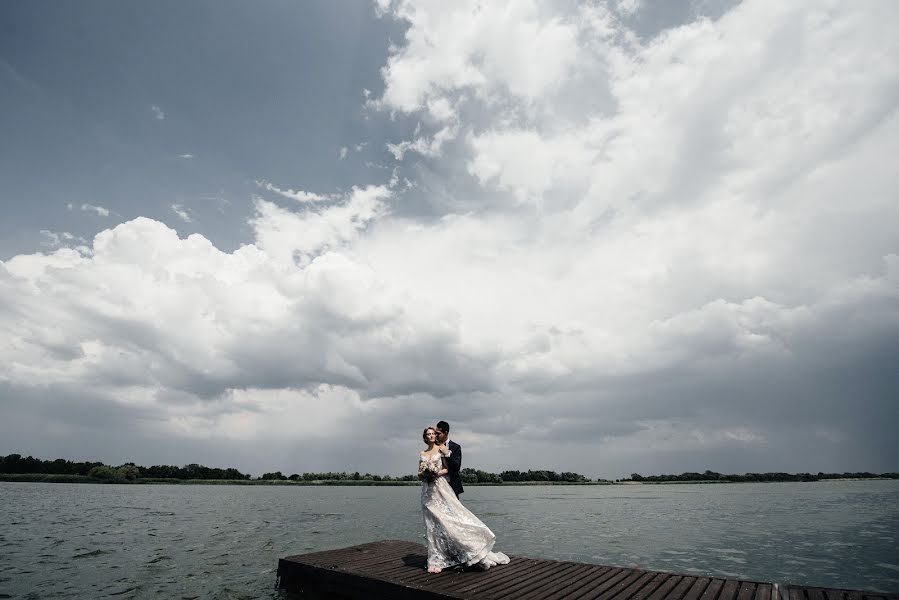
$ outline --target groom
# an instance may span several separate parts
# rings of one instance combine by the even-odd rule
[[[444,454],[447,460],[447,464],[449,483],[457,497],[464,491],[460,474],[462,459],[462,451],[460,445],[448,439],[450,428],[449,424],[445,421],[441,420],[436,425],[437,435],[437,441],[441,446],[445,445],[448,449]]]

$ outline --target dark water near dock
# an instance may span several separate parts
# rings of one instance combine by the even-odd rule
[[[0,483],[0,598],[279,598],[274,588],[278,557],[388,538],[422,541],[417,487],[299,487]],[[899,584],[899,481],[847,481],[837,482],[712,485],[470,487],[462,500],[495,531],[498,549],[513,554],[735,578],[898,592]]]

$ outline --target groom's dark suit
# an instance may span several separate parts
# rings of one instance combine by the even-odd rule
[[[462,451],[460,445],[450,440],[447,444],[451,454],[447,457],[447,464],[449,483],[457,497],[464,492],[460,473],[462,461]]]

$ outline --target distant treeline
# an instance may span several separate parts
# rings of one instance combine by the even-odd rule
[[[23,457],[18,453],[0,457],[0,474],[29,474],[86,476],[96,480],[118,481],[151,480],[203,480],[248,481],[255,479],[233,468],[212,468],[197,464],[189,464],[182,467],[167,465],[155,465],[147,468],[130,462],[119,466],[110,466],[100,462],[76,462],[64,459],[42,460],[31,456]],[[828,479],[872,479],[876,478],[899,479],[899,473],[885,473],[879,474],[867,472],[843,473],[771,473],[723,474],[707,470],[703,473],[687,472],[677,475],[653,475],[645,476],[635,473],[628,478],[614,480],[619,483],[636,482],[660,483],[671,482],[744,482],[813,481]],[[578,473],[543,470],[507,470],[497,474],[473,468],[463,468],[460,473],[463,482],[471,484],[536,483],[612,483],[603,479],[592,480]],[[343,482],[417,482],[417,475],[394,476],[355,472],[317,472],[295,473],[287,476],[277,471],[264,474],[254,480],[310,482],[326,481]]]
[[[592,480],[583,475],[572,472],[565,472],[559,473],[548,470],[529,470],[525,472],[514,470],[508,470],[497,474],[466,468],[459,472],[464,483],[491,483],[514,482],[564,482],[569,483],[588,482]]]
[[[132,480],[140,478],[167,479],[226,480],[250,480],[250,476],[232,468],[223,469],[206,467],[198,464],[191,464],[181,467],[166,465],[157,465],[146,467],[128,463],[115,467],[99,462],[76,462],[64,459],[42,460],[31,456],[23,457],[17,454],[0,457],[0,473],[15,474],[43,474],[78,475],[110,480]]]
[[[571,472],[558,473],[546,470],[530,470],[526,472],[516,471],[504,471],[499,474],[491,473],[471,468],[464,468],[459,472],[464,483],[487,483],[520,482],[590,482],[591,480],[582,475]],[[263,474],[260,479],[267,480],[322,481],[418,481],[417,475],[410,474],[401,476],[375,475],[369,473],[327,472],[295,474],[286,476],[279,471]]]
[[[637,473],[632,474],[630,478],[620,479],[615,482],[680,482],[703,481],[738,482],[807,482],[831,479],[872,479],[876,478],[899,479],[899,473],[883,473],[879,474],[868,472],[827,473],[819,472],[817,474],[805,473],[792,474],[779,472],[735,474],[723,474],[707,470],[703,473],[691,472],[686,472],[679,475],[657,475],[643,476]]]
[[[42,460],[31,456],[23,457],[19,453],[0,457],[0,474],[35,474],[84,476],[106,480],[163,479],[190,480],[252,480],[251,476],[233,468],[219,469],[191,463],[182,467],[167,465],[156,465],[149,467],[128,463],[118,466],[110,466],[100,462],[76,462],[64,459]],[[505,482],[590,482],[591,480],[580,474],[569,472],[558,473],[546,470],[507,471],[497,474],[471,468],[463,468],[460,474],[465,483],[499,484]],[[258,480],[325,481],[365,481],[386,482],[418,481],[417,474],[397,476],[355,472],[315,472],[295,473],[288,476],[277,471],[263,474]]]
[[[392,476],[390,475],[375,475],[368,473],[352,472],[354,473],[342,472],[308,472],[300,474],[296,473],[286,476],[279,471],[275,472],[265,473],[259,478],[262,480],[271,480],[314,481],[417,481],[417,475]]]

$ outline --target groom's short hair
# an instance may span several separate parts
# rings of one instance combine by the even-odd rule
[[[448,423],[446,421],[440,420],[436,425],[437,429],[438,429],[443,432],[447,433],[450,431],[450,427]]]

